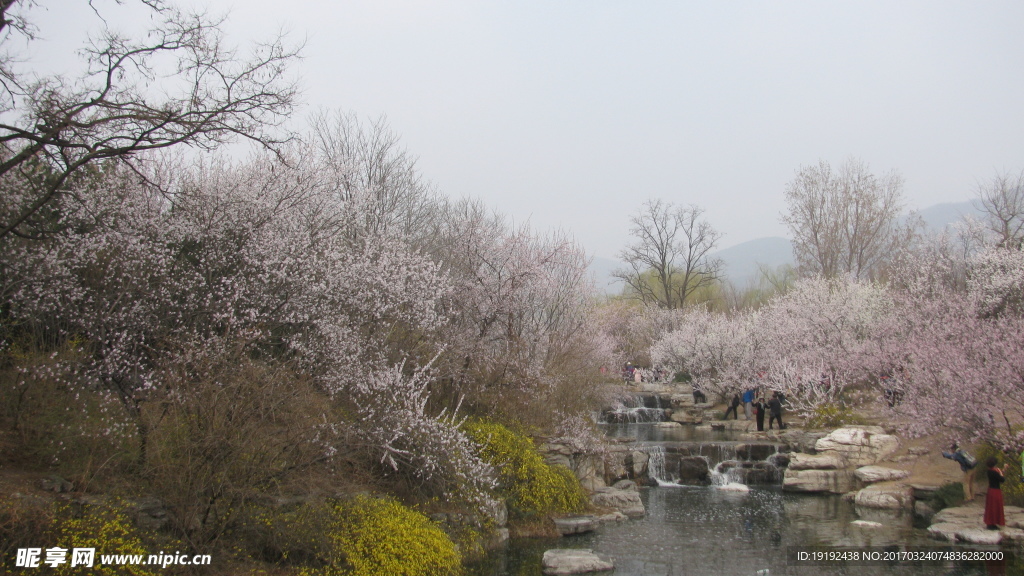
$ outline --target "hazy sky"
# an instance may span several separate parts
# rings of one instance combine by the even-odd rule
[[[542,229],[560,227],[571,232],[594,256],[613,257],[628,240],[628,216],[650,197],[704,206],[713,225],[725,234],[722,247],[763,236],[787,235],[778,217],[784,209],[783,190],[798,168],[822,159],[837,165],[851,155],[865,160],[876,173],[894,168],[904,175],[907,204],[912,208],[973,198],[977,184],[998,172],[1024,170],[1024,2],[752,2],[458,1],[320,0],[314,1],[212,0],[193,3],[231,14],[227,31],[234,42],[268,37],[281,27],[306,45],[297,70],[304,88],[305,113],[321,107],[342,109],[370,118],[384,115],[418,160],[422,174],[448,196],[478,196],[497,210]],[[36,16],[41,35],[58,44],[94,19],[83,0],[71,9],[43,0]],[[127,18],[117,24],[126,30],[147,25]],[[111,0],[93,0],[102,10],[119,11]],[[60,58],[40,47],[39,58]]]

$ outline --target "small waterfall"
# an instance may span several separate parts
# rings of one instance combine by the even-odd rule
[[[603,421],[613,423],[643,423],[660,422],[666,419],[666,408],[660,395],[656,394],[639,394],[621,398],[610,409],[606,409],[602,416]]]
[[[737,485],[771,485],[780,483],[783,477],[779,466],[785,466],[787,459],[785,454],[779,454],[779,445],[759,442],[754,443],[731,441],[712,442],[662,442],[645,444],[643,450],[649,457],[647,472],[648,478],[658,485],[712,485],[716,486]]]
[[[745,469],[735,466],[729,466],[730,461],[723,461],[713,467],[709,467],[709,477],[713,486],[723,486],[727,484],[745,484],[745,475],[741,472]]]
[[[648,477],[656,481],[659,486],[674,484],[667,476],[665,466],[665,451],[663,446],[657,445],[649,447],[648,454],[649,459],[647,469]]]

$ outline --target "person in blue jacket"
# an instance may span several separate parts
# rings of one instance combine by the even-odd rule
[[[754,389],[748,388],[743,394],[742,401],[744,405],[745,411],[745,416],[748,421],[751,419],[752,415],[754,396]]]
[[[972,457],[963,450],[959,448],[958,444],[954,442],[950,448],[950,452],[942,452],[943,457],[953,460],[959,464],[964,475],[963,482],[963,489],[965,501],[972,501],[975,497],[973,486],[973,470],[977,464]]]

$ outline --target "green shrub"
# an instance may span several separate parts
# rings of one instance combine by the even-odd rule
[[[810,416],[806,424],[806,428],[833,428],[848,425],[864,424],[863,419],[859,416],[849,407],[835,403],[827,403],[817,407]]]
[[[508,502],[510,515],[521,518],[537,515],[579,512],[585,508],[586,496],[578,480],[572,472],[563,466],[551,466],[545,462],[528,436],[514,432],[501,424],[480,420],[464,422],[463,428],[474,441],[482,446],[481,456],[498,470],[501,489]]]
[[[963,503],[964,499],[963,484],[960,482],[951,482],[943,485],[927,497],[927,503],[933,510],[938,511],[950,507],[956,507]]]
[[[1005,464],[1009,465],[1004,472],[1006,480],[1002,485],[1002,489],[1005,505],[1024,506],[1024,485],[1021,481],[1021,464],[1018,453],[1009,456],[991,444],[983,444],[978,446],[975,455],[978,464],[974,472],[976,479],[982,481],[987,487],[987,476],[985,462],[989,457],[995,457],[997,461],[997,466],[1001,467]]]
[[[445,576],[461,574],[461,558],[454,544],[437,525],[424,515],[390,499],[361,496],[350,500],[339,500],[328,503],[329,518],[325,538],[329,548],[321,551],[323,567],[317,569],[306,567],[298,573],[303,576]]]

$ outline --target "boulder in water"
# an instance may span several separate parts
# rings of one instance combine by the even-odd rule
[[[859,491],[855,499],[856,505],[872,508],[882,508],[891,509],[912,508],[914,500],[912,487],[903,484],[881,485],[876,484]]]
[[[854,473],[855,477],[865,483],[872,483],[904,479],[910,476],[910,472],[905,470],[900,470],[879,466],[865,466],[857,469]]]
[[[601,522],[597,517],[589,515],[582,515],[563,518],[557,518],[553,519],[556,529],[562,536],[590,532],[596,530],[601,526]]]
[[[591,495],[591,501],[595,506],[613,509],[621,512],[631,518],[636,518],[643,517],[646,512],[638,491],[634,490],[618,490],[608,487],[604,487],[599,489]]]
[[[614,564],[609,561],[602,560],[589,549],[553,549],[545,552],[542,561],[542,567],[544,575],[557,575],[580,574],[592,572],[609,571],[614,569]]]
[[[847,470],[820,470],[816,469],[804,470],[793,469],[792,465],[786,470],[783,480],[783,490],[787,491],[802,492],[843,494],[850,491],[853,487],[854,480],[851,472]]]

